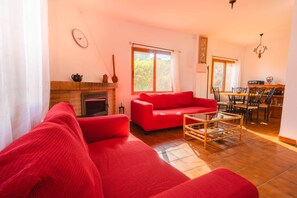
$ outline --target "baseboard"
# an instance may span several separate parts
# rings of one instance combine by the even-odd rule
[[[280,136],[279,137],[279,141],[281,141],[295,146],[296,144],[297,146],[297,141],[293,139],[288,138]]]

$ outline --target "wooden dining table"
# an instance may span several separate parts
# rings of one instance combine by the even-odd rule
[[[236,93],[232,92],[222,92],[224,93],[220,93],[220,95],[235,96],[248,96],[248,93],[244,93],[242,92],[238,93],[234,92]]]
[[[230,103],[232,100],[232,104],[236,104],[235,97],[235,96],[242,97],[247,97],[249,93],[243,92],[238,93],[240,92],[222,92],[224,93],[220,93],[220,95],[227,96],[228,96]]]

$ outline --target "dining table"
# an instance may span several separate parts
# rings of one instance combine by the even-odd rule
[[[219,94],[223,96],[228,96],[229,101],[230,105],[230,107],[229,107],[232,112],[233,106],[234,104],[235,106],[238,102],[237,100],[236,102],[236,97],[240,97],[242,98],[242,102],[241,100],[240,104],[244,104],[246,99],[246,96],[247,98],[249,93],[243,92],[224,92]]]
[[[240,92],[241,93],[237,92],[239,93],[233,92],[224,92],[219,94],[222,94],[220,95],[234,96],[248,96],[248,93]]]

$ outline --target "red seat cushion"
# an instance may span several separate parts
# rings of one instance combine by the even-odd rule
[[[101,175],[103,188],[105,197],[137,198],[142,197],[148,197],[156,194],[173,187],[190,179],[165,162],[161,160],[156,152],[139,140],[127,140],[127,138],[117,138],[89,144],[90,155],[99,170]]]
[[[0,197],[103,197],[103,193],[100,175],[96,167],[87,152],[79,134],[75,127],[67,125],[67,123],[75,123],[73,115],[63,112],[57,113],[51,112],[54,116],[47,119],[30,132],[16,140],[2,151],[0,153]]]
[[[194,106],[192,107],[188,107],[172,109],[158,110],[153,111],[154,119],[159,121],[161,123],[174,123],[178,126],[182,126],[183,120],[183,115],[186,114],[198,113],[203,112],[207,112],[211,111],[211,108],[207,107],[198,106]]]

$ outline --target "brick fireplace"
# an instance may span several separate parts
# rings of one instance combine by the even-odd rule
[[[51,81],[50,104],[50,108],[55,104],[61,102],[67,102],[73,105],[75,111],[78,116],[84,116],[86,113],[85,109],[82,108],[83,96],[90,96],[92,97],[87,97],[89,102],[89,107],[95,104],[99,104],[98,109],[102,109],[103,107],[102,103],[104,98],[106,99],[105,104],[106,109],[106,113],[102,112],[96,115],[115,114],[116,112],[116,93],[117,83],[104,83],[82,82],[78,82],[56,81]]]

